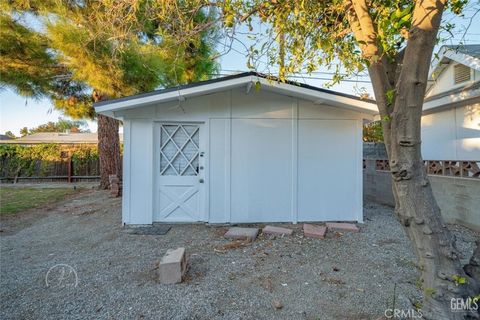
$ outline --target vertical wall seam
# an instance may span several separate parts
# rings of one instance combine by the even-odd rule
[[[226,119],[226,123],[225,134],[226,134],[225,141],[225,165],[226,163],[225,185],[227,189],[226,192],[226,201],[225,206],[226,208],[227,222],[231,222],[232,218],[231,197],[231,189],[232,185],[231,177],[232,149],[232,90],[229,90],[228,115],[228,119]]]
[[[363,133],[362,126],[362,120],[357,120],[356,123],[357,150],[357,156],[358,162],[356,166],[357,180],[357,204],[359,212],[358,213],[358,222],[363,222],[363,144],[362,137]]]
[[[292,174],[291,178],[292,180],[292,195],[291,200],[292,202],[291,207],[291,211],[292,221],[295,225],[298,221],[298,124],[298,98],[295,98],[292,103],[292,165]]]

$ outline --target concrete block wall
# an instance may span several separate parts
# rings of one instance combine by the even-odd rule
[[[480,231],[480,179],[439,176],[430,175],[429,178],[431,182],[434,194],[438,204],[441,209],[445,221],[452,223],[457,223],[476,230]]]
[[[363,158],[366,159],[388,159],[385,144],[382,142],[364,142],[363,145]]]
[[[449,223],[456,223],[465,226],[474,230],[480,231],[480,179],[454,177],[429,175],[429,177],[436,200],[441,210],[444,220]],[[394,206],[394,200],[390,173],[386,171],[375,171],[375,160],[367,160],[365,162],[363,189],[364,193],[364,200]]]

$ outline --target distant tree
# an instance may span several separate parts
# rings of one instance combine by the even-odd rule
[[[17,137],[10,131],[8,131],[6,132],[5,133],[6,136],[11,138],[14,139]]]
[[[373,121],[363,126],[363,141],[366,142],[383,142],[383,134],[382,125],[381,121]]]
[[[57,1],[14,0],[1,3],[0,48],[0,82],[15,89],[22,95],[51,98],[57,108],[73,118],[96,118],[98,122],[99,152],[101,175],[101,188],[108,188],[108,174],[121,174],[120,148],[118,132],[119,122],[111,118],[95,114],[92,102],[153,90],[159,87],[171,86],[209,78],[217,69],[217,64],[213,61],[215,32],[213,21],[214,10],[196,10],[198,1],[148,0],[136,0],[114,1],[107,0],[89,1]],[[39,31],[24,21],[26,14],[34,14],[37,24],[45,26]],[[210,26],[198,31],[197,25]]]
[[[22,127],[24,128],[20,129],[20,135],[23,137],[27,135],[28,135],[29,132],[27,127]]]
[[[83,128],[87,125],[85,121],[79,120],[70,120],[62,118],[59,118],[57,122],[49,122],[30,129],[28,129],[28,134],[32,134],[42,132],[64,132],[68,130],[72,132],[89,132],[89,130]]]

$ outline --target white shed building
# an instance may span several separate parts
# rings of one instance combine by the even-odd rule
[[[98,103],[94,106],[98,113],[121,119],[124,126],[124,162],[122,219],[124,224],[150,224],[154,222],[192,222],[229,223],[320,221],[362,221],[362,121],[373,117],[377,113],[375,103],[344,94],[305,85],[272,81],[260,74],[249,72],[223,78]]]

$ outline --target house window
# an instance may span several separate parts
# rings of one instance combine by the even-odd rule
[[[179,125],[161,125],[160,140],[160,174],[164,176],[193,176],[198,174],[199,162],[199,126],[197,125],[177,124]]]
[[[462,64],[459,64],[454,66],[454,82],[455,84],[459,84],[465,82],[470,81],[471,77],[471,72],[469,67]]]

